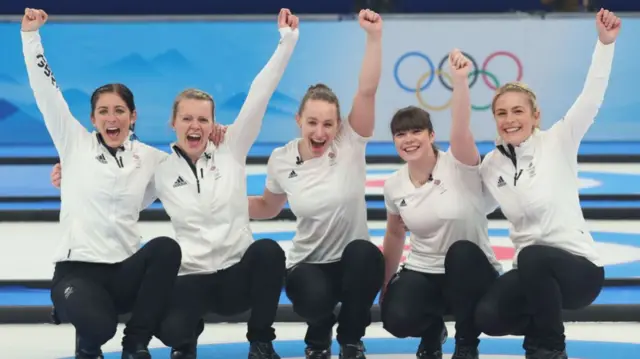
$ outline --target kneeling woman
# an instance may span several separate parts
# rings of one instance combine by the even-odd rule
[[[169,216],[184,254],[171,306],[156,336],[167,345],[172,347],[172,359],[196,359],[197,336],[203,331],[203,317],[208,311],[225,316],[239,314],[251,309],[247,335],[250,344],[249,359],[280,359],[272,345],[275,335],[273,327],[285,274],[285,253],[277,242],[268,239],[254,240],[249,221],[245,163],[247,155],[259,133],[267,105],[281,78],[292,54],[298,38],[298,18],[284,8],[277,19],[282,41],[265,67],[253,81],[246,100],[235,121],[228,129],[224,143],[216,146],[208,140],[214,125],[214,103],[212,97],[200,91],[186,91],[174,102],[173,125],[179,140],[173,147],[174,152],[156,171],[155,184],[158,195]]]
[[[510,224],[510,237],[516,249],[514,268],[498,279],[477,308],[477,320],[483,332],[490,335],[525,334],[524,346],[527,359],[566,359],[564,328],[562,317],[562,309],[580,309],[592,303],[600,293],[604,280],[604,269],[599,264],[599,257],[583,216],[579,199],[577,154],[581,140],[593,122],[604,98],[612,66],[615,43],[620,27],[620,19],[608,11],[601,9],[596,18],[598,38],[584,87],[581,94],[563,118],[546,131],[538,130],[540,115],[535,94],[524,85],[517,83],[507,84],[500,88],[494,99],[492,108],[500,137],[497,149],[487,154],[482,165],[482,175],[485,185],[497,201]]]
[[[257,219],[272,218],[280,212],[287,200],[297,218],[297,226],[292,249],[288,253],[286,291],[293,304],[294,311],[308,321],[306,358],[327,359],[331,357],[332,328],[336,322],[334,310],[338,302],[343,303],[338,317],[337,340],[341,346],[340,359],[364,359],[364,349],[361,340],[370,321],[370,310],[383,281],[383,260],[380,251],[369,239],[366,215],[365,192],[366,169],[365,149],[368,138],[373,133],[375,98],[381,70],[381,20],[378,14],[364,10],[360,14],[360,24],[368,33],[365,57],[360,76],[360,82],[348,120],[341,121],[337,96],[325,85],[312,86],[304,96],[296,119],[302,130],[302,138],[294,140],[285,146],[274,150],[269,159],[266,188],[262,196],[250,197],[250,217]]]
[[[50,293],[57,319],[71,323],[76,331],[76,359],[103,359],[101,347],[117,333],[118,314],[131,313],[122,341],[122,359],[149,359],[148,345],[161,318],[165,312],[180,264],[181,254],[180,247],[173,239],[162,237],[151,240],[141,249],[140,235],[136,223],[140,212],[143,208],[156,167],[166,154],[137,140],[132,131],[137,117],[133,93],[123,84],[108,84],[96,89],[91,96],[91,121],[96,130],[88,132],[70,111],[47,62],[40,36],[40,28],[48,20],[44,10],[26,9],[22,24],[23,51],[30,84],[50,136],[69,175],[61,189],[60,244],[54,255],[56,264]]]
[[[247,337],[250,344],[249,359],[280,359],[272,344],[276,334],[273,327],[285,274],[285,253],[273,239],[254,240],[250,226],[246,185],[246,157],[259,133],[267,105],[283,74],[298,40],[298,19],[284,8],[278,19],[281,40],[276,51],[267,64],[253,81],[246,100],[237,118],[228,129],[224,143],[217,146],[209,141],[214,125],[215,106],[213,98],[207,93],[197,90],[186,90],[179,95],[173,105],[172,125],[177,135],[177,142],[171,146],[173,151],[156,169],[153,188],[168,214],[183,254],[178,278],[175,285],[168,312],[161,321],[155,334],[164,343],[172,348],[171,359],[196,359],[197,339],[204,329],[203,318],[208,311],[225,316],[239,314],[251,309]]]
[[[452,359],[477,359],[480,331],[473,320],[476,305],[497,276],[500,268],[489,242],[487,212],[480,173],[480,157],[469,127],[471,106],[469,96],[468,78],[470,63],[460,51],[453,51],[448,58],[453,75],[453,97],[450,148],[447,152],[440,151],[433,145],[435,138],[429,114],[420,108],[410,107],[397,111],[391,122],[391,130],[398,153],[407,163],[385,182],[384,194],[387,211],[387,228],[383,244],[383,249],[386,265],[386,277],[381,307],[384,328],[397,337],[419,337],[421,341],[417,354],[418,359],[442,359],[442,345],[447,335],[442,315],[452,311],[456,321],[456,349]],[[396,274],[403,250],[406,230],[410,231],[411,250],[406,265]]]

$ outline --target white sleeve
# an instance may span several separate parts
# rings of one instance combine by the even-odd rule
[[[499,206],[497,202],[484,182],[483,181],[482,188],[482,192],[484,205],[483,207],[485,214],[489,215],[490,214],[494,212]]]
[[[458,178],[460,183],[464,186],[467,191],[474,193],[479,193],[482,189],[482,180],[480,170],[480,158],[478,158],[478,165],[473,166],[465,164],[456,159],[451,150],[450,146],[446,153],[446,154],[454,169],[456,173],[456,177]]]
[[[143,210],[150,206],[158,197],[156,192],[155,183],[155,176],[152,175],[152,176],[145,190],[144,197],[143,195],[142,207],[141,209]]]
[[[358,134],[352,127],[348,120],[342,120],[341,136],[341,140],[347,141],[350,144],[355,145],[359,145],[363,146],[367,144],[372,137],[364,137]]]
[[[398,208],[393,201],[393,199],[391,193],[391,189],[392,184],[391,184],[389,180],[385,181],[383,192],[384,192],[384,199],[386,210],[389,213],[395,215],[399,215],[399,210]]]
[[[280,185],[277,178],[277,162],[274,158],[273,152],[268,161],[267,168],[267,173],[265,186],[271,193],[276,194],[284,194],[285,192]]]
[[[65,157],[79,141],[90,134],[73,116],[59,89],[53,73],[46,60],[39,32],[33,32],[21,32],[24,56],[29,80],[37,105],[43,116],[45,124],[61,159]]]
[[[276,50],[266,65],[256,77],[251,85],[246,99],[238,115],[233,124],[229,126],[225,138],[232,153],[237,160],[243,163],[251,147],[258,136],[268,104],[282,77],[292,54],[298,39],[299,34],[297,29],[293,30],[289,27],[280,29],[281,39],[279,44]]]
[[[158,199],[155,183],[155,174],[159,166],[163,161],[167,159],[168,155],[160,150],[154,150],[153,153],[153,159],[155,163],[152,176],[145,190],[144,197],[143,195],[142,209],[146,209],[148,207]]]
[[[598,40],[595,48],[582,92],[564,117],[564,118],[553,125],[549,132],[558,137],[566,150],[573,156],[577,153],[581,141],[588,130],[593,123],[603,101],[608,85],[614,55],[615,43],[605,45]]]
[[[489,179],[488,173],[490,170],[490,166],[489,159],[494,152],[490,152],[490,153],[486,155],[484,159],[480,165],[480,174],[482,182],[482,193],[484,206],[483,207],[484,211],[487,215],[493,213],[499,206],[499,204],[495,198],[491,193],[489,186],[486,181]]]

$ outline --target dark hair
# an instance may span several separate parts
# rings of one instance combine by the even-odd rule
[[[102,94],[109,93],[113,93],[120,97],[125,103],[129,111],[133,113],[136,109],[135,105],[134,96],[132,92],[126,85],[118,83],[113,83],[104,85],[98,88],[92,93],[90,101],[91,103],[91,114],[93,115],[96,109],[97,103]],[[130,127],[131,132],[135,130],[135,126],[133,122]]]
[[[317,100],[324,101],[331,104],[335,105],[337,109],[337,119],[340,120],[341,118],[340,113],[340,107],[338,98],[334,92],[327,85],[320,83],[314,85],[309,87],[302,100],[299,107],[298,111],[298,115],[301,115],[308,100]]]
[[[399,133],[416,130],[425,130],[430,134],[434,133],[433,125],[429,113],[423,109],[415,106],[408,106],[397,111],[393,116],[390,125],[392,136],[394,136]],[[438,153],[438,147],[434,144],[432,144],[432,148],[436,157]]]

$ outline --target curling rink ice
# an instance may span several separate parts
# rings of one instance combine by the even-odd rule
[[[61,231],[56,223],[20,223],[0,222],[0,245],[4,247],[0,254],[0,280],[50,280],[53,267],[49,260]],[[566,331],[569,357],[575,359],[640,359],[640,323],[566,323]],[[0,325],[0,350],[3,359],[60,359],[72,358],[74,345],[74,329],[67,325],[40,324],[36,325]],[[606,264],[607,277],[640,277],[640,222],[630,221],[589,221],[589,226],[596,240],[596,245]],[[209,324],[200,339],[199,359],[247,359],[247,345],[245,341],[246,324]],[[417,339],[394,339],[377,322],[367,330],[365,341],[368,359],[403,359],[414,358],[418,343]],[[277,323],[276,328],[278,338],[275,346],[283,358],[304,358],[304,325],[293,323]],[[494,338],[483,337],[481,348],[481,359],[501,359],[524,358],[521,338],[512,337]],[[286,249],[290,247],[295,223],[291,221],[271,221],[267,222],[253,222],[252,227],[256,238],[268,237],[277,241]],[[490,233],[494,250],[506,268],[510,268],[513,249],[508,240],[507,224],[503,221],[490,221]],[[144,239],[173,234],[169,222],[141,222],[139,226]],[[640,289],[635,293],[627,293],[625,298],[615,292],[606,296],[607,303],[640,304]],[[106,359],[118,359],[123,326],[120,325],[118,334],[104,348]],[[381,246],[385,221],[372,221],[369,223],[372,240]],[[153,357],[169,359],[169,350],[154,338],[151,344]],[[448,323],[450,336],[445,346],[445,358],[450,358],[453,350],[455,330],[452,323]],[[33,305],[49,298],[44,297],[27,303],[29,296],[17,296],[17,301],[26,305]],[[334,341],[333,355],[337,359],[338,349]]]
[[[640,324],[608,323],[566,323],[566,330],[569,358],[574,359],[633,359],[640,358]],[[72,358],[74,337],[74,330],[70,325],[56,326],[44,325],[8,325],[0,326],[0,348],[3,358],[12,359],[47,359]],[[242,324],[210,324],[200,338],[198,359],[246,359],[248,351],[245,336],[246,326]],[[415,339],[394,339],[376,323],[367,330],[367,335],[364,341],[367,348],[367,357],[371,359],[413,359],[419,342]],[[283,359],[304,359],[304,325],[291,323],[277,323],[276,327],[278,338],[275,345]],[[523,359],[522,340],[516,337],[488,338],[483,337],[480,346],[482,359]],[[115,338],[104,346],[105,359],[119,359],[120,342],[123,326],[121,325]],[[151,344],[153,359],[169,359],[169,350],[154,338]],[[448,323],[450,338],[444,346],[445,352],[444,358],[450,359],[453,348],[453,323]],[[333,358],[338,358],[338,349],[334,343]]]
[[[53,272],[52,254],[56,248],[61,232],[59,225],[53,222],[0,222],[0,280],[50,280]],[[640,277],[640,221],[592,221],[588,224],[603,262],[606,266],[607,278]],[[290,248],[295,229],[295,221],[253,221],[252,228],[255,238],[270,238],[276,240],[286,251]],[[514,249],[508,237],[508,225],[506,221],[494,220],[489,223],[489,233],[494,251],[506,270],[511,268]],[[138,225],[144,242],[160,236],[173,236],[174,232],[169,222],[140,222]],[[369,221],[370,236],[373,242],[381,247],[386,225],[385,221]],[[405,246],[405,255],[409,248],[408,239]]]

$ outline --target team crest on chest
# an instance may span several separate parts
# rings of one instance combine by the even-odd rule
[[[534,163],[530,162],[527,169],[528,176],[531,178],[535,177],[536,173],[536,167],[532,164]]]
[[[336,163],[336,156],[335,152],[332,151],[328,153],[329,163],[330,166],[334,166]]]
[[[446,186],[445,188],[441,180],[437,179],[436,178],[433,182],[434,188],[441,194],[445,193],[447,190]]]
[[[133,154],[133,159],[135,167],[136,168],[141,168],[141,162],[140,158],[137,154]]]

